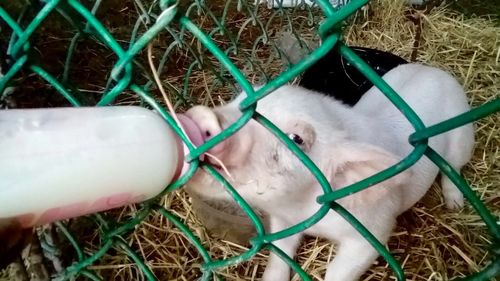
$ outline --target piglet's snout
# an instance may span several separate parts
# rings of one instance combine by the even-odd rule
[[[212,148],[208,152],[224,163],[226,168],[242,167],[246,162],[254,146],[255,131],[253,129],[252,120],[237,132]],[[223,130],[225,124],[229,124],[237,120],[240,113],[238,109],[228,106],[220,107],[213,110],[204,106],[195,106],[186,112],[186,116],[193,120],[199,128],[205,142],[217,135]],[[217,165],[211,157],[205,159],[211,163]]]
[[[188,117],[196,124],[199,129],[201,133],[202,138],[202,142],[206,142],[213,137],[219,134],[222,130],[221,126],[218,119],[216,115],[210,108],[203,106],[195,106],[188,110],[185,114]],[[225,147],[225,141],[224,141],[211,148],[208,152],[214,155],[220,155],[223,151]]]

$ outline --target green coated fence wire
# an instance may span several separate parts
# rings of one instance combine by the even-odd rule
[[[388,263],[397,280],[406,280],[400,264],[378,240],[351,214],[339,205],[336,200],[360,191],[408,169],[422,157],[428,157],[455,183],[485,223],[492,238],[491,262],[479,272],[464,279],[471,280],[488,280],[500,274],[500,229],[497,220],[479,199],[466,182],[444,159],[427,145],[428,138],[442,133],[500,111],[500,99],[496,99],[463,114],[426,128],[417,115],[380,76],[342,42],[342,26],[347,18],[366,4],[369,0],[353,0],[335,9],[328,0],[317,0],[316,5],[322,10],[324,19],[317,29],[323,43],[303,59],[255,91],[243,73],[229,57],[229,53],[238,54],[238,41],[245,26],[253,25],[262,31],[262,36],[257,39],[253,47],[254,51],[258,42],[267,42],[269,36],[265,25],[251,17],[236,34],[232,34],[230,45],[224,52],[212,37],[231,33],[225,22],[231,0],[225,2],[221,19],[217,20],[203,1],[192,1],[187,5],[168,0],[156,1],[162,12],[157,16],[136,0],[136,4],[143,14],[134,27],[130,43],[126,50],[111,34],[95,15],[103,1],[96,1],[90,10],[78,0],[46,0],[30,23],[24,29],[0,4],[0,19],[9,27],[12,34],[7,55],[13,62],[0,80],[0,94],[4,91],[14,77],[24,69],[40,76],[73,106],[83,105],[74,92],[66,87],[75,49],[82,37],[92,38],[112,50],[116,58],[106,89],[96,105],[101,106],[112,104],[115,99],[126,90],[133,92],[145,103],[157,111],[189,147],[190,152],[186,159],[191,164],[188,173],[167,187],[157,198],[141,204],[134,217],[119,224],[109,222],[100,215],[95,216],[102,228],[102,246],[92,253],[84,252],[76,237],[64,223],[57,221],[56,226],[67,239],[76,252],[76,261],[57,276],[57,280],[66,280],[82,276],[94,281],[102,278],[88,268],[113,249],[130,257],[148,281],[157,279],[149,267],[127,243],[122,236],[133,229],[152,213],[161,214],[183,233],[194,246],[203,259],[201,280],[220,279],[214,271],[249,260],[262,250],[267,249],[277,254],[304,280],[312,280],[296,262],[272,243],[277,240],[301,232],[320,220],[332,209],[350,223],[379,253]],[[334,191],[317,166],[277,127],[255,110],[259,100],[299,75],[333,49],[337,51],[371,81],[396,106],[416,130],[408,139],[414,150],[398,163],[379,173],[345,188]],[[276,233],[266,233],[262,222],[254,211],[236,191],[215,169],[198,161],[199,156],[239,130],[252,118],[269,130],[286,145],[317,179],[324,193],[316,199],[321,205],[314,215],[302,222]],[[159,73],[167,62],[174,49],[182,46],[189,49],[194,61],[188,68],[188,74],[203,65],[208,67],[222,82],[234,79],[247,95],[240,105],[242,116],[225,130],[202,145],[195,148],[167,112],[149,93],[152,82],[140,84],[134,78],[136,68],[135,57],[162,32],[168,32],[174,40],[160,60]],[[200,167],[219,181],[253,222],[257,235],[251,239],[251,248],[242,254],[220,260],[214,260],[197,237],[181,219],[172,212],[156,204],[158,198],[183,186]],[[63,15],[78,31],[71,41],[61,81],[30,59],[31,37],[49,15],[53,13]],[[196,39],[220,64],[219,68],[212,62],[205,60],[193,48],[184,43],[189,36]],[[215,28],[208,34],[192,20],[202,12],[207,12],[217,23]],[[236,0],[238,10],[244,10],[252,15],[256,15],[256,6],[244,0]],[[186,77],[181,90],[171,86],[170,90],[187,100],[189,82]],[[282,9],[276,9],[269,21],[284,15]],[[252,71],[259,71],[259,67],[247,59]],[[140,25],[148,26],[147,31],[139,36]],[[173,25],[181,28],[176,30]]]

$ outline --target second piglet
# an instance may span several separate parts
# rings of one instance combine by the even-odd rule
[[[413,148],[408,142],[408,138],[415,130],[398,109],[376,88],[371,88],[354,107],[350,108],[331,98],[302,88],[287,85],[278,89],[258,102],[257,111],[270,120],[285,133],[311,158],[324,174],[334,189],[340,189],[368,177],[393,165],[410,153]],[[324,193],[315,178],[284,144],[256,121],[252,120],[239,131],[210,152],[223,161],[231,176],[221,172],[247,202],[265,212],[270,221],[268,232],[276,232],[296,224],[312,216],[321,207],[315,199]],[[438,168],[428,159],[423,157],[415,165],[396,176],[355,194],[343,198],[337,201],[357,218],[383,245],[388,240],[398,215],[410,208],[425,194],[439,173]],[[469,107],[462,88],[451,75],[438,69],[417,64],[400,65],[387,73],[383,78],[420,117],[427,127],[467,111]],[[325,281],[343,281],[356,280],[365,272],[378,256],[377,252],[345,219],[331,210],[323,219],[301,233],[273,242],[287,254],[293,257],[304,234],[325,238],[335,243],[337,247],[336,256],[327,268]],[[460,170],[470,159],[474,141],[473,128],[470,124],[429,139],[429,146],[443,156],[455,169]],[[246,95],[242,94],[229,104],[211,109],[201,106],[193,107],[187,113],[203,131],[213,136],[229,126],[242,115],[238,107]],[[230,195],[210,176],[200,170],[192,178],[188,187],[189,192],[203,198],[216,199],[231,199]],[[268,281],[290,280],[290,271],[288,265],[272,253],[262,279]],[[441,181],[446,205],[451,208],[463,207],[463,196],[447,177],[443,176]]]

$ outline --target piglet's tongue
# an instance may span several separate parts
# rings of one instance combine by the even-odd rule
[[[179,114],[177,116],[189,139],[190,139],[194,146],[198,147],[208,140],[210,138],[204,138],[200,128],[198,126],[192,119],[185,115]],[[225,143],[223,142],[216,145],[208,151],[216,154],[222,151],[225,147]],[[178,175],[182,175],[189,169],[189,164],[183,161],[182,168],[178,166]],[[183,155],[179,157],[180,159],[184,159],[182,156],[186,155],[190,152],[186,145],[182,141],[183,149]],[[205,155],[204,154],[200,156],[200,160],[204,160]]]

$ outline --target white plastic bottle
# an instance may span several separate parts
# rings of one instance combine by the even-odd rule
[[[158,114],[140,107],[126,106],[112,107],[66,108],[44,109],[12,110],[0,111],[0,220],[15,220],[24,227],[28,227],[105,210],[149,199],[160,193],[166,186],[180,176],[184,161],[183,156],[186,152],[180,140],[165,121]],[[201,134],[188,124],[198,143]],[[189,123],[188,117],[181,116],[180,120]]]

